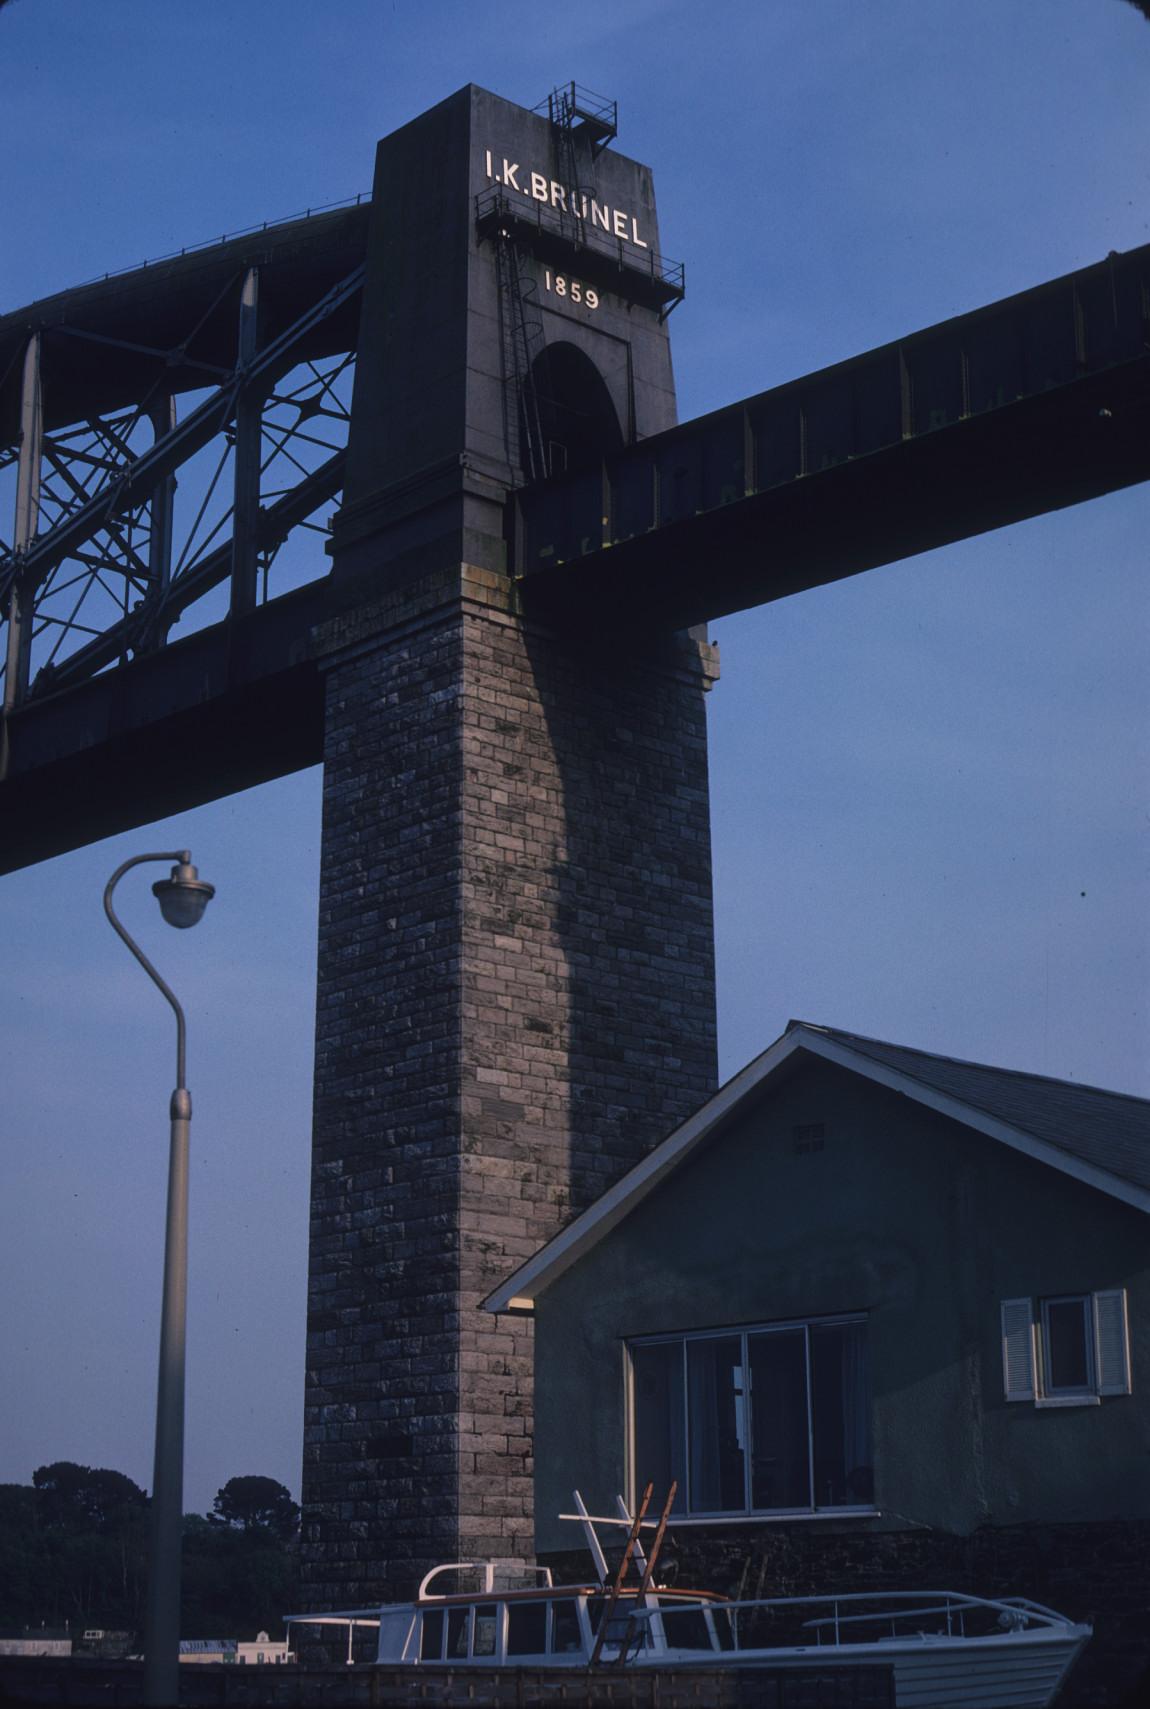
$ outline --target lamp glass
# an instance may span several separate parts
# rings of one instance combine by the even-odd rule
[[[170,878],[156,882],[152,887],[166,922],[176,928],[184,929],[197,925],[214,893],[214,886],[197,878],[195,866],[178,865],[172,869]]]

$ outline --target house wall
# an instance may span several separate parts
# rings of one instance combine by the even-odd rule
[[[1150,1517],[1150,1277],[1144,1216],[1093,1189],[842,1069],[802,1056],[799,1068],[683,1167],[537,1301],[536,1540],[541,1553],[577,1545],[575,1528],[555,1522],[579,1486],[594,1512],[612,1511],[616,1491],[626,1491],[624,1347],[628,1337],[855,1311],[868,1313],[877,1517],[796,1523],[873,1532],[925,1527],[963,1536],[987,1525]],[[1046,1409],[1003,1399],[999,1306],[1001,1298],[1094,1291],[1121,1285],[1128,1289],[1134,1394],[1087,1405]],[[797,1154],[790,1129],[809,1122],[825,1124],[824,1148]],[[736,1530],[748,1521],[708,1522],[707,1531]]]

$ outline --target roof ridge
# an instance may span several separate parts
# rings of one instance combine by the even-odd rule
[[[1097,1093],[1109,1099],[1120,1099],[1143,1105],[1150,1104],[1150,1098],[1082,1081],[1074,1080],[952,1056],[820,1024],[793,1018],[787,1021],[786,1032],[800,1028],[862,1045],[870,1044],[937,1062],[950,1063],[960,1067],[979,1069],[992,1073],[1040,1082],[1057,1087]]]

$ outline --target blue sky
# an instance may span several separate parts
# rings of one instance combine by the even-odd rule
[[[0,11],[4,173],[0,305],[5,312],[105,270],[369,188],[375,140],[470,80],[529,106],[570,77],[620,100],[620,148],[655,167],[663,250],[687,263],[688,297],[671,322],[681,417],[691,416],[1150,239],[1150,24],[1123,0],[591,0],[578,6],[289,0],[17,0]],[[1148,868],[1147,492],[1141,487],[717,623],[724,673],[710,705],[722,1068],[728,1075],[796,1016],[943,1052],[1147,1094]],[[103,922],[99,896],[110,870],[131,852],[188,844],[219,893],[199,931],[177,937],[154,921],[145,877],[125,881],[123,911],[187,1001],[195,1108],[186,1506],[203,1512],[228,1476],[257,1471],[299,1487],[319,782],[311,771],[1,881],[4,1192],[0,1200],[0,1358],[8,1400],[0,1427],[0,1479],[22,1480],[56,1457],[115,1467],[148,1484],[172,1035],[169,1014]]]

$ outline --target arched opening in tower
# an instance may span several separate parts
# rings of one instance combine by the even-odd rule
[[[574,345],[562,342],[546,347],[533,362],[531,374],[547,473],[555,477],[596,464],[601,458],[622,448],[623,437],[615,407],[604,379],[590,358]]]

